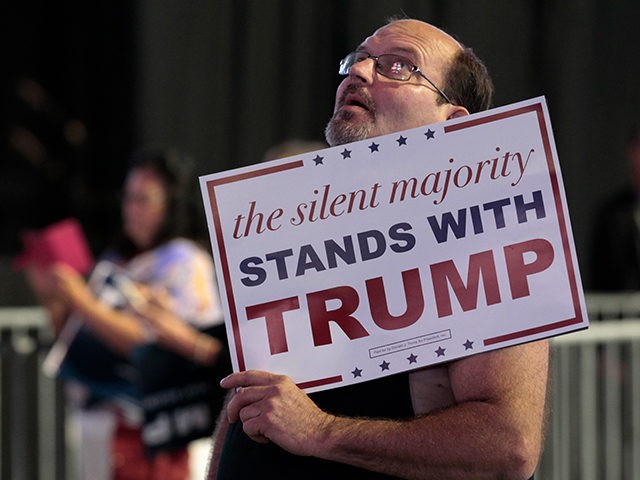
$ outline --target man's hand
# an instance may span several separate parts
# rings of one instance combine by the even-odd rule
[[[227,415],[230,423],[241,420],[246,434],[255,441],[262,443],[273,442],[293,454],[305,456],[314,455],[324,436],[328,433],[327,428],[335,418],[318,408],[310,398],[289,377],[256,370],[234,373],[223,379],[220,384],[224,388],[236,390],[227,407]]]

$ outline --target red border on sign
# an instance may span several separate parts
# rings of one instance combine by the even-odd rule
[[[226,289],[235,347],[239,370],[242,371],[246,370],[242,346],[237,312],[226,251],[215,190],[216,187],[236,182],[280,172],[305,166],[303,162],[301,160],[239,174],[232,175],[225,177],[212,180],[206,182],[207,189],[211,211],[215,228],[215,234],[219,250],[221,264],[220,266],[223,273],[223,281]]]

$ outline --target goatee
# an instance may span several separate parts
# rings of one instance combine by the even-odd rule
[[[336,109],[325,128],[325,136],[327,143],[331,146],[341,145],[369,138],[374,125],[375,117],[375,105],[366,91],[362,88],[353,84],[346,87],[337,103]],[[351,111],[341,109],[345,105],[346,97],[350,94],[355,94],[360,98],[367,111],[361,115],[357,115]]]

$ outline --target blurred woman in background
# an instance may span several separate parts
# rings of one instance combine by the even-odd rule
[[[81,439],[80,459],[84,466],[83,478],[186,480],[189,476],[188,442],[210,427],[218,412],[203,410],[203,401],[210,408],[219,408],[216,376],[223,377],[227,369],[223,324],[212,259],[208,251],[193,239],[194,220],[190,193],[197,190],[197,179],[190,175],[187,159],[173,152],[145,152],[135,157],[125,179],[121,206],[122,225],[114,245],[100,256],[88,281],[70,266],[58,262],[47,268],[31,267],[26,270],[31,285],[48,312],[56,332],[62,332],[72,321],[79,325],[60,368],[60,375],[67,380],[71,401],[90,425],[96,425],[95,418],[111,434],[108,474],[96,472],[99,462],[81,451],[91,443]]]

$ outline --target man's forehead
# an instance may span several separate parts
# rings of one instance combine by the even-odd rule
[[[419,53],[428,54],[437,49],[442,51],[443,53],[448,50],[451,52],[463,47],[452,37],[445,32],[432,25],[421,21],[407,19],[395,21],[381,27],[363,41],[359,48],[365,50],[383,45],[385,49],[393,49],[399,53],[403,51],[407,53],[417,54]]]
[[[391,43],[393,42],[385,42],[384,48],[384,52],[374,52],[378,54],[385,53],[393,53],[401,55],[408,57],[414,57],[420,54],[420,51],[412,46],[401,42]],[[375,49],[375,42],[369,42],[369,45],[365,40],[355,51],[363,51],[369,53],[374,53],[369,51]]]

